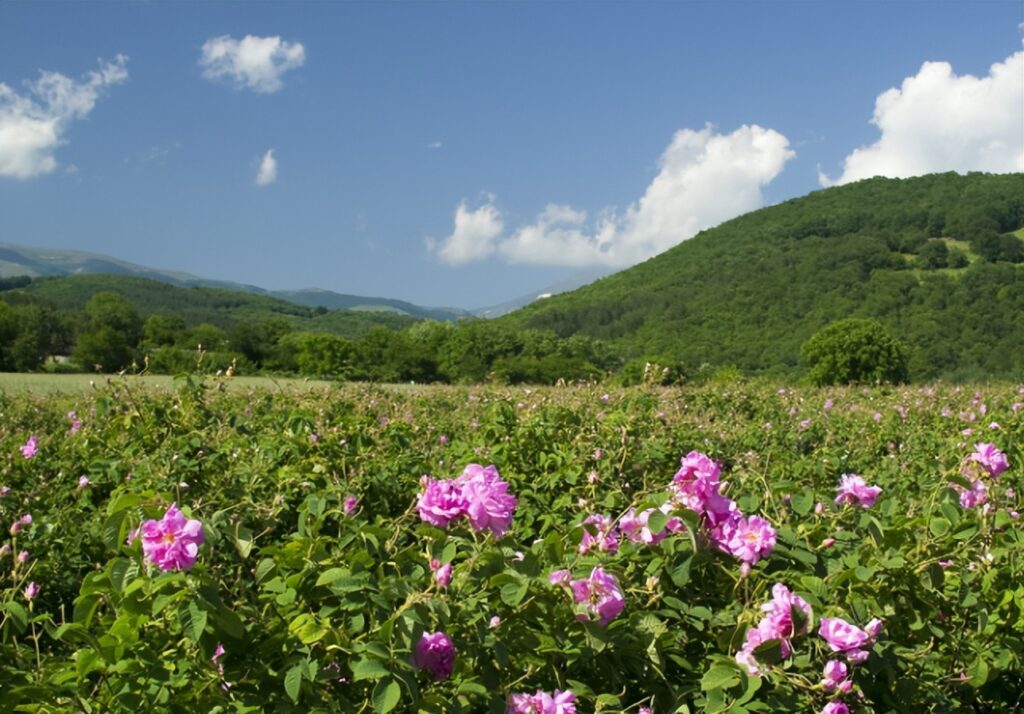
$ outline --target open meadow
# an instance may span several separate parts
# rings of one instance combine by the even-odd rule
[[[5,535],[0,550],[0,708],[4,711],[270,711],[661,712],[1011,712],[1024,706],[1024,550],[1019,511],[1024,510],[1024,388],[1013,385],[815,389],[739,382],[687,387],[409,388],[192,378],[155,382],[82,376],[50,389],[5,382],[0,393],[0,517]]]

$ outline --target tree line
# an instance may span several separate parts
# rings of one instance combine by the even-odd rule
[[[284,373],[331,379],[385,382],[458,382],[553,383],[558,380],[595,379],[622,366],[618,353],[605,343],[585,337],[559,338],[550,331],[526,329],[484,320],[468,320],[458,324],[422,320],[400,330],[375,325],[358,338],[297,329],[283,317],[241,319],[228,329],[205,323],[190,325],[178,315],[158,311],[143,318],[131,302],[113,290],[94,293],[81,311],[63,311],[23,293],[0,292],[0,371],[37,371],[44,370],[117,372],[123,370],[169,373],[196,370],[233,370],[238,373]],[[0,289],[24,285],[23,281],[7,281]]]

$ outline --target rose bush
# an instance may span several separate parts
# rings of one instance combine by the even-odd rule
[[[129,379],[111,380],[88,395],[39,398],[1,396],[0,520],[0,709],[7,711],[535,711],[774,712],[1003,711],[1022,706],[1024,605],[1021,523],[1023,409],[1018,388],[782,389],[765,385],[710,385],[698,388],[574,386],[544,389],[338,387],[329,391],[232,391],[222,382],[188,377],[174,390],[143,390]],[[33,457],[25,458],[26,434],[34,436]]]

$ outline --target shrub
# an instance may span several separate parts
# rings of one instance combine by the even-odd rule
[[[875,320],[851,318],[832,323],[815,334],[801,348],[801,355],[810,367],[808,378],[817,385],[891,383],[904,383],[908,381],[908,359],[906,347],[893,337]]]

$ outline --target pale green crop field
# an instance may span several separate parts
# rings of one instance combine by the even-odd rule
[[[0,373],[0,392],[11,394],[77,394],[102,387],[109,380],[145,388],[160,389],[172,389],[175,385],[174,377],[167,375],[127,375],[123,376],[109,375],[79,374]],[[215,380],[224,384],[226,388],[234,391],[251,389],[276,390],[295,392],[328,390],[334,386],[331,382],[296,378],[254,377],[234,377]],[[211,377],[207,383],[215,381]]]

